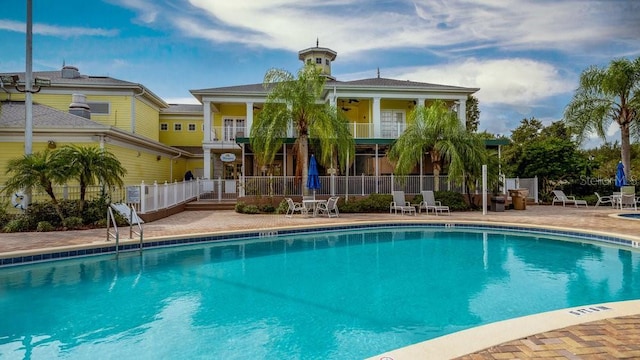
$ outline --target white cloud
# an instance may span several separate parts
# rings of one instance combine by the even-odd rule
[[[567,0],[563,1],[495,0],[458,0],[438,1],[429,0],[399,1],[387,6],[363,0],[335,1],[266,0],[262,1],[189,0],[191,6],[202,11],[192,11],[192,8],[178,12],[174,6],[164,17],[188,36],[205,39],[218,43],[234,43],[295,51],[312,45],[316,37],[346,57],[372,50],[407,48],[423,49],[427,47],[456,53],[460,48],[490,48],[504,50],[554,49],[560,51],[578,50],[585,54],[593,53],[593,46],[608,46],[615,42],[627,49],[637,49],[636,42],[640,18],[637,12],[629,11],[639,7],[631,1],[620,1],[613,4],[609,1]],[[156,16],[159,10],[155,3],[136,0],[125,4],[149,16]]]
[[[519,108],[523,114],[528,112],[540,101],[553,96],[572,92],[575,88],[576,80],[563,75],[551,64],[535,60],[522,58],[481,60],[470,58],[447,64],[419,67],[387,69],[391,76],[395,78],[441,84],[470,87],[479,87],[480,91],[475,95],[481,103],[490,104],[504,104]]]
[[[119,35],[119,31],[114,29],[113,30],[97,28],[73,27],[63,27],[37,23],[33,25],[32,30],[34,34],[49,36],[55,36],[65,38],[87,36],[104,36],[111,37]],[[5,30],[24,33],[26,32],[26,23],[8,20],[0,20],[0,30]]]

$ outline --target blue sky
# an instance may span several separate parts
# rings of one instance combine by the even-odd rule
[[[314,46],[319,38],[320,45],[334,50],[339,54],[333,65],[333,75],[342,80],[376,77],[378,67],[382,77],[481,88],[476,95],[480,102],[480,129],[507,135],[525,118],[535,117],[546,123],[559,120],[576,87],[580,73],[590,65],[605,66],[614,58],[640,56],[640,0],[416,0],[412,1],[328,0],[69,0],[61,1],[33,0],[33,70],[38,71],[61,69],[63,63],[79,67],[82,74],[107,76],[142,84],[170,103],[196,103],[188,90],[261,82],[266,71],[275,66],[295,73],[303,65],[296,56],[299,50]],[[25,67],[25,39],[26,1],[4,1],[0,18],[0,72],[23,72]],[[615,126],[610,132],[614,141],[617,137]]]

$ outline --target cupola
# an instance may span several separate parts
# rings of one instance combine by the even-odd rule
[[[317,39],[316,46],[299,51],[299,60],[303,61],[305,65],[306,64],[314,64],[322,70],[322,74],[332,80],[336,80],[331,74],[331,65],[337,56],[336,52],[328,48],[319,47],[319,42]]]

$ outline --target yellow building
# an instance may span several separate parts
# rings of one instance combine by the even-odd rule
[[[73,144],[102,146],[115,154],[129,171],[125,179],[126,184],[171,182],[182,179],[188,169],[197,177],[208,179],[222,178],[234,182],[242,176],[277,175],[293,175],[295,154],[291,147],[296,135],[291,131],[287,144],[270,167],[258,166],[251,152],[248,136],[255,116],[263,107],[267,94],[261,82],[253,84],[191,90],[192,95],[199,101],[198,105],[168,104],[143,85],[109,77],[84,75],[74,66],[65,66],[59,71],[34,72],[34,78],[48,78],[52,83],[33,95],[33,151]],[[340,81],[331,74],[331,67],[338,54],[332,50],[317,46],[299,51],[298,57],[305,64],[317,64],[327,78],[325,89],[320,100],[335,106],[347,116],[356,142],[356,158],[349,173],[380,176],[391,173],[393,169],[384,156],[388,147],[406,127],[408,113],[417,105],[427,105],[435,99],[446,100],[456,111],[464,124],[467,97],[480,89],[377,77],[350,81]],[[24,155],[25,106],[23,93],[19,90],[24,84],[24,73],[4,73],[2,79],[0,121],[0,169],[6,169],[7,160]],[[0,171],[0,185],[6,180],[6,171]],[[429,173],[429,165],[425,164],[424,172]],[[236,191],[232,183],[228,191]]]

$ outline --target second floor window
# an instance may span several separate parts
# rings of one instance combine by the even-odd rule
[[[161,123],[160,126],[160,130],[163,131],[168,131],[168,124],[166,123]]]
[[[174,131],[181,131],[182,129],[182,125],[181,123],[177,123],[175,124],[174,125]]]
[[[196,125],[194,124],[188,124],[188,131],[195,131],[196,129]]]
[[[316,58],[316,64],[320,64],[321,66],[322,62],[322,58],[318,58],[320,57]]]
[[[381,113],[381,134],[382,138],[396,138],[405,130],[406,126],[405,116],[405,112],[400,110],[382,110]]]

